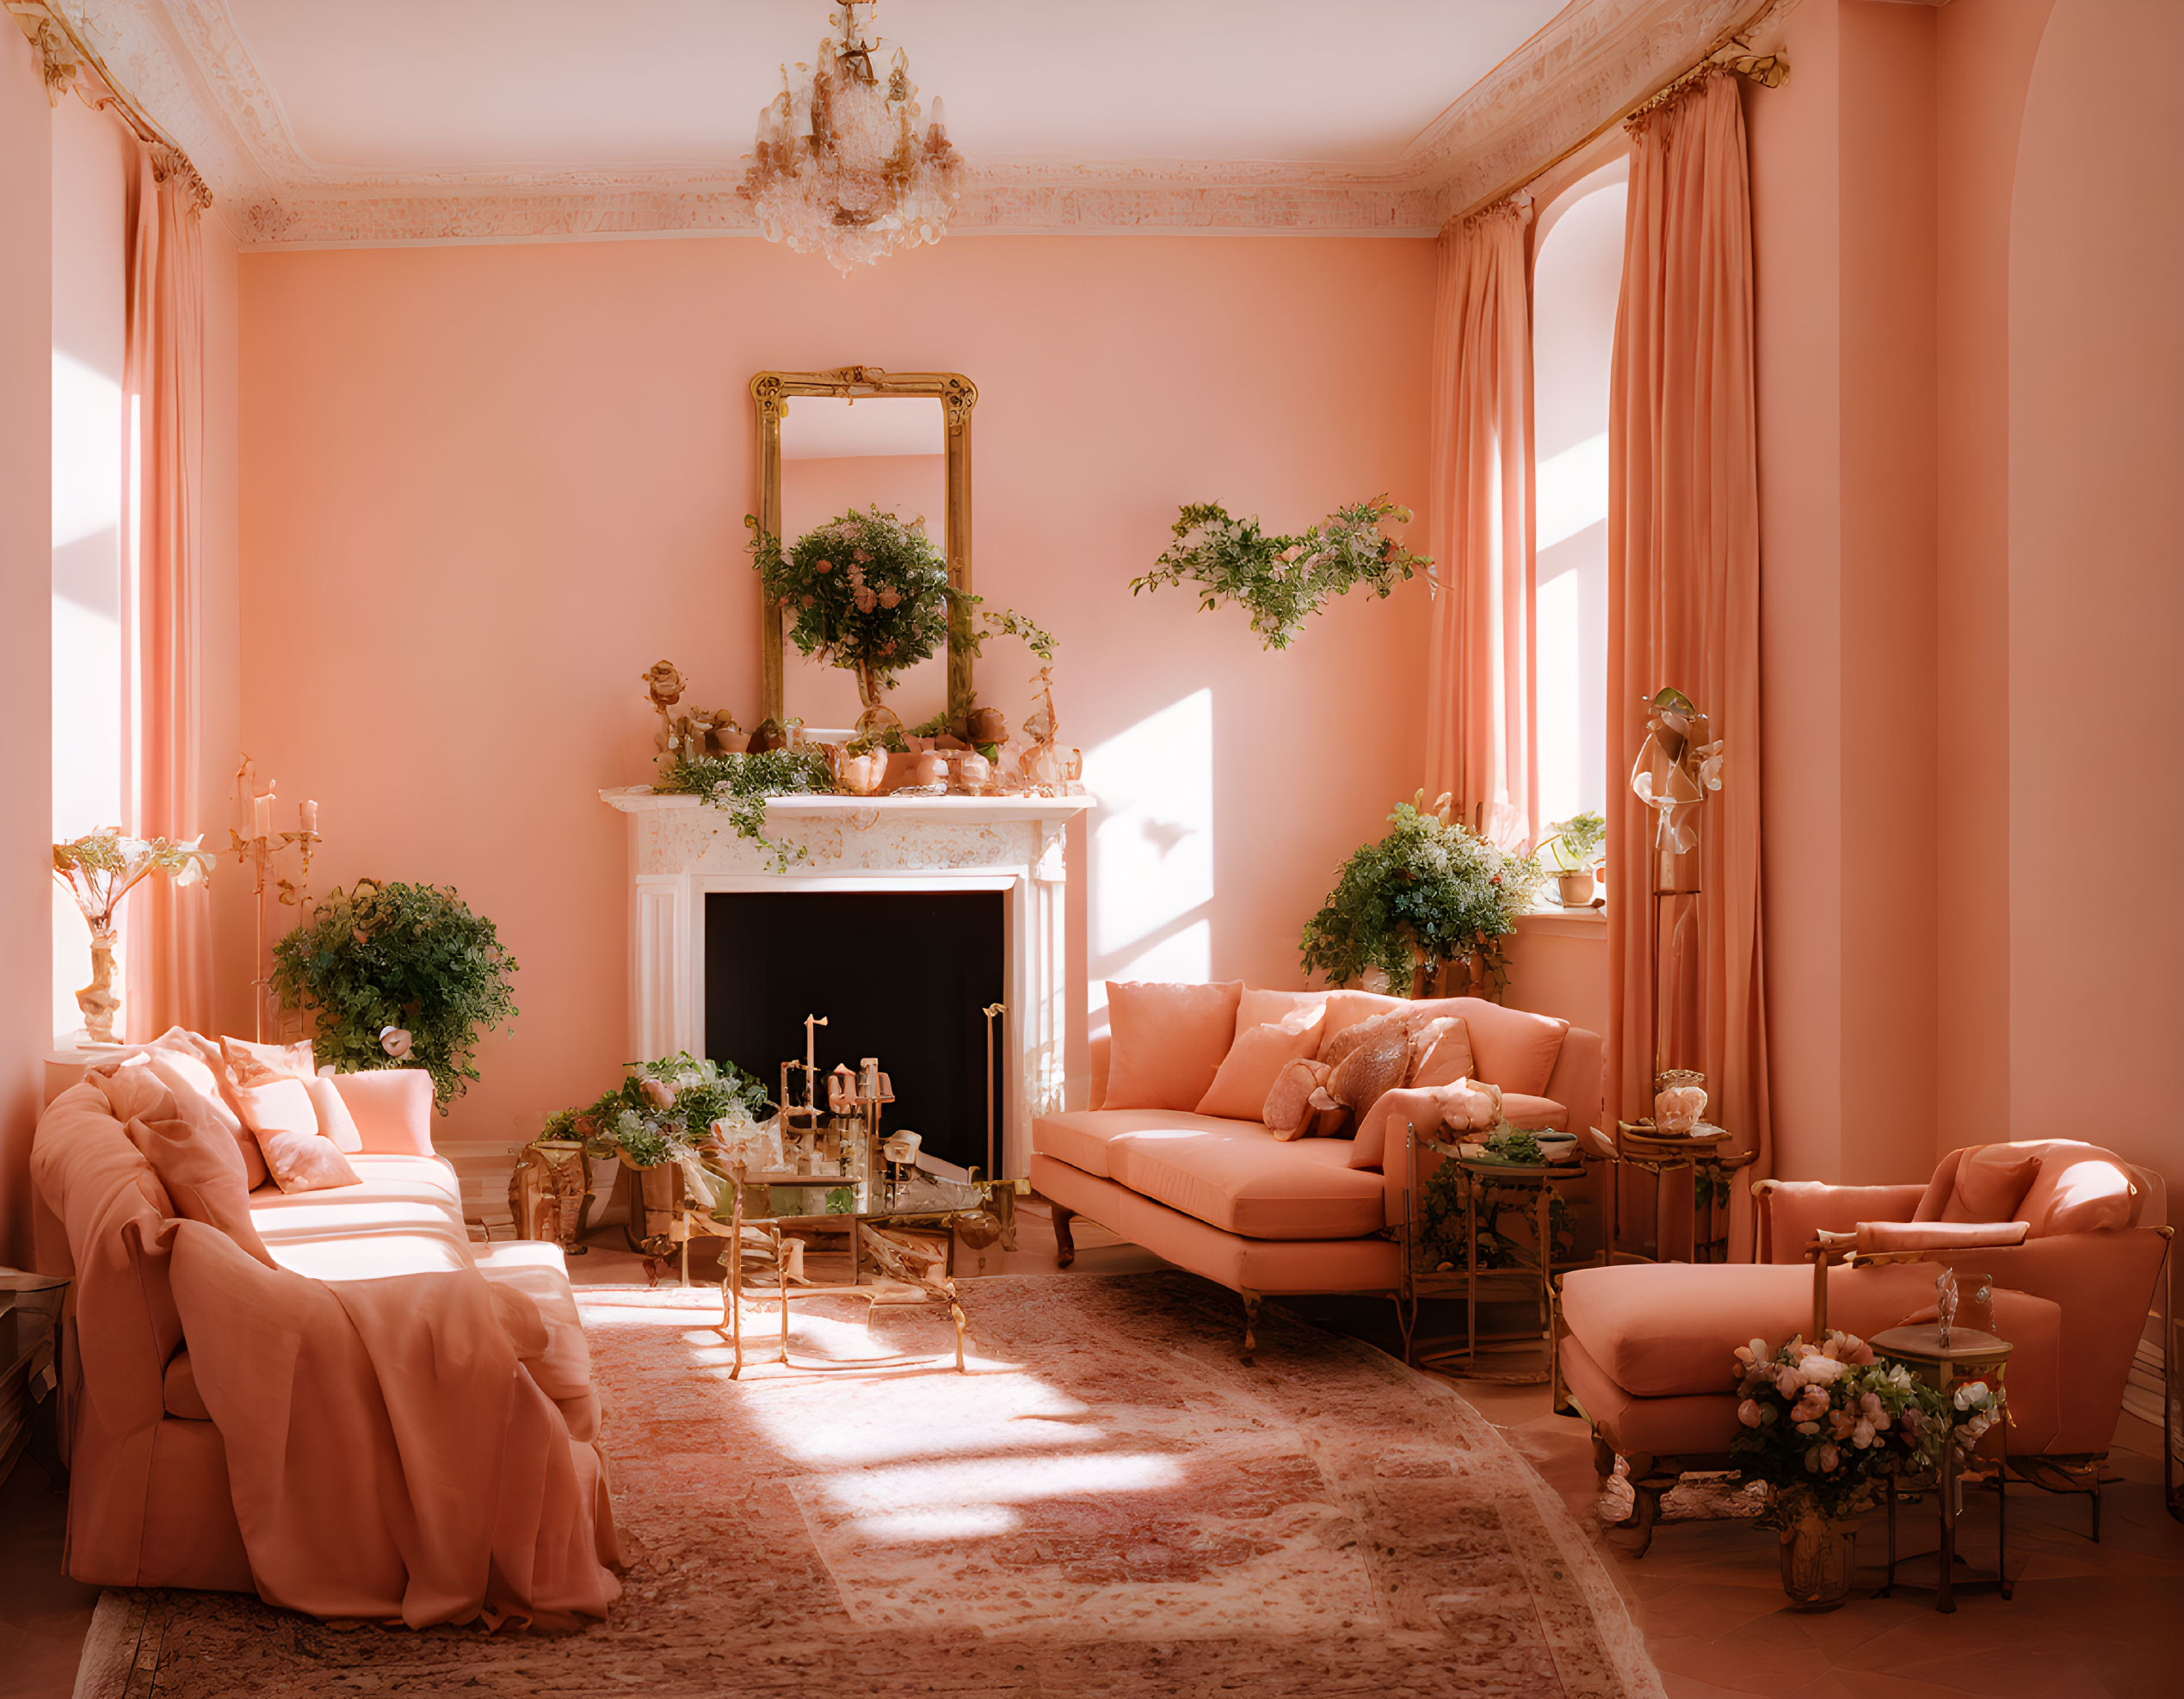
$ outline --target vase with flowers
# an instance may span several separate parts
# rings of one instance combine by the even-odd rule
[[[1779,1533],[1784,1589],[1798,1609],[1828,1609],[1843,1603],[1851,1579],[1853,1533],[1846,1519],[1873,1507],[1881,1487],[1892,1476],[1934,1473],[1947,1443],[1969,1452],[2001,1413],[1994,1389],[1970,1382],[1956,1399],[1924,1383],[1902,1365],[1877,1362],[1870,1344],[1837,1330],[1816,1344],[1796,1336],[1775,1350],[1757,1338],[1735,1350],[1731,1373],[1737,1384],[1739,1431],[1731,1448],[1743,1480],[1765,1484],[1769,1504],[1760,1523]]]
[[[201,848],[201,837],[183,841],[128,837],[110,826],[52,846],[54,877],[70,894],[83,915],[91,932],[92,980],[76,995],[85,1018],[85,1035],[90,1045],[115,1045],[114,1022],[120,1000],[112,989],[118,905],[129,892],[149,877],[164,876],[186,887],[208,877],[215,857]]]

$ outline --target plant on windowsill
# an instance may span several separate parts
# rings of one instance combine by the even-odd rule
[[[1236,520],[1217,504],[1183,505],[1171,529],[1176,540],[1158,559],[1151,571],[1131,582],[1132,595],[1166,585],[1197,584],[1203,612],[1227,601],[1243,606],[1266,650],[1285,649],[1326,602],[1362,584],[1384,599],[1431,560],[1413,553],[1379,528],[1385,520],[1407,524],[1412,513],[1382,497],[1347,506],[1299,535],[1265,534],[1256,517]]]
[[[518,1012],[509,982],[518,966],[501,944],[493,922],[475,914],[452,888],[364,879],[348,890],[334,888],[304,922],[275,945],[272,986],[282,1007],[308,1010],[314,1020],[313,1045],[317,1060],[349,1072],[412,1065],[429,1072],[441,1114],[479,1077],[472,1061],[479,1034],[511,1022]]]
[[[1549,855],[1558,882],[1559,899],[1564,907],[1586,907],[1593,902],[1595,886],[1594,868],[1607,833],[1604,818],[1596,812],[1586,811],[1552,827],[1550,836],[1537,848]]]
[[[1503,942],[1529,907],[1542,875],[1536,859],[1515,856],[1450,819],[1448,796],[1426,812],[1422,791],[1389,815],[1392,829],[1382,840],[1356,850],[1340,870],[1337,885],[1302,934],[1302,964],[1306,973],[1323,971],[1331,984],[1343,985],[1379,973],[1397,995],[1427,996],[1445,969],[1459,965],[1486,995],[1498,998],[1508,980]]]

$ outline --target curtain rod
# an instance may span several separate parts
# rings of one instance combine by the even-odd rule
[[[1721,33],[1699,60],[1651,89],[1634,102],[1616,112],[1582,137],[1445,219],[1441,234],[1521,188],[1590,146],[1613,127],[1670,101],[1687,85],[1724,69],[1768,87],[1779,86],[1790,74],[1787,58],[1780,53],[1761,56],[1738,54],[1724,57],[1731,48],[1747,46],[1742,39],[1776,9],[1780,0],[1762,0],[1744,19]]]
[[[210,207],[214,197],[184,148],[137,102],[62,11],[45,0],[6,0],[7,9],[39,53],[50,105],[57,107],[71,89],[96,109],[112,109],[142,143],[168,151],[173,158],[160,164],[160,180],[181,175],[194,187],[200,207]],[[102,97],[77,85],[77,75],[88,65],[105,92]]]

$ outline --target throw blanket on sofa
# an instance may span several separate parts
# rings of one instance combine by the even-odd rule
[[[413,1628],[475,1620],[565,1627],[578,1614],[601,1616],[620,1591],[600,1462],[591,1445],[572,1439],[558,1410],[522,1368],[520,1349],[542,1349],[544,1328],[534,1310],[471,1268],[376,1280],[320,1281],[258,1263],[214,1227],[175,1220],[165,1226],[175,1301],[204,1399],[223,1442],[234,1507],[260,1592],[270,1602],[326,1618],[399,1619]]]

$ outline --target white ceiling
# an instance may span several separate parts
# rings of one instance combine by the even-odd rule
[[[905,47],[922,98],[944,97],[953,137],[974,163],[1171,160],[1391,164],[1449,106],[1564,8],[1562,0],[882,0],[872,16],[878,34]],[[299,151],[324,170],[359,174],[733,167],[749,150],[758,108],[778,89],[782,62],[811,61],[826,29],[830,0],[225,0],[237,36],[264,81]]]

